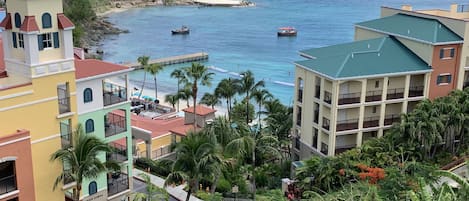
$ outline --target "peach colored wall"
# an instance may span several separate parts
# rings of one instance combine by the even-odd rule
[[[459,78],[458,74],[458,70],[460,58],[461,46],[459,45],[442,45],[434,47],[432,64],[433,72],[431,73],[429,93],[429,98],[432,99],[439,97],[445,96],[451,91],[457,87],[457,81]],[[448,59],[440,59],[440,49],[445,48],[451,48],[455,48],[454,58]],[[444,74],[447,73],[452,74],[451,83],[444,85],[437,85],[437,79],[439,74]]]
[[[3,137],[0,138],[0,144],[9,142],[23,138],[28,138],[13,143],[0,146],[0,158],[12,157],[16,157],[15,164],[17,187],[19,191],[18,197],[20,201],[21,200],[34,201],[35,199],[34,182],[32,168],[31,145],[31,141],[28,137],[30,136],[29,131],[21,130],[14,134]],[[0,201],[5,201],[15,197],[14,196],[3,199],[0,199]]]

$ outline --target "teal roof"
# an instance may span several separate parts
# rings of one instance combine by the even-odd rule
[[[340,79],[356,77],[364,77],[385,74],[397,74],[406,72],[425,71],[430,71],[431,67],[392,36],[383,37],[330,46],[300,51],[301,53],[309,55],[315,59],[295,62],[296,64],[312,70],[333,79]]]
[[[455,42],[462,43],[463,39],[444,25],[437,20],[402,14],[396,14],[391,16],[385,17],[378,19],[362,22],[356,24],[357,26],[385,33],[385,34],[399,36],[434,44],[437,43],[453,43]]]

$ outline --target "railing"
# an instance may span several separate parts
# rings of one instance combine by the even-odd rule
[[[379,116],[376,116],[372,117],[365,117],[363,121],[363,128],[367,128],[380,126],[379,125],[379,121],[380,117]]]
[[[330,128],[330,120],[324,117],[323,118],[323,123],[322,127],[327,130],[331,129]]]
[[[339,98],[338,103],[339,105],[348,104],[359,103],[360,101],[360,94],[362,93],[357,92],[359,93],[351,93],[343,94],[339,94]]]
[[[320,93],[321,87],[318,85],[316,85],[315,88],[315,97],[319,99],[320,97]]]
[[[404,96],[404,88],[397,88],[395,89],[388,89],[387,92],[387,100],[403,98]]]
[[[337,121],[336,131],[342,131],[349,130],[358,129],[358,119],[347,119],[349,120]]]
[[[107,160],[111,159],[112,160],[119,162],[123,162],[128,160],[127,153],[127,147],[123,145],[118,144],[114,142],[111,142],[110,145],[113,149],[113,151],[112,152],[107,154]]]
[[[366,102],[381,101],[382,95],[382,90],[376,90],[374,91],[368,91],[366,92],[366,96],[365,100]]]
[[[116,85],[109,83],[104,82],[103,87],[103,98],[104,106],[106,106],[118,103],[123,102],[127,100],[127,89],[128,88],[117,85]]]
[[[122,116],[116,114],[110,113],[107,114],[107,119],[105,123],[105,136],[107,137],[121,133],[127,131],[127,127],[126,118]]]
[[[332,94],[330,92],[324,91],[324,102],[329,103],[327,104],[331,104],[331,102]]]
[[[17,190],[16,180],[16,176],[15,175],[11,175],[6,177],[0,178],[0,195],[4,194]]]
[[[61,88],[57,88],[58,93],[58,97],[59,113],[61,114],[66,113],[71,111],[70,106],[70,97],[68,93],[67,89]]]
[[[71,128],[68,124],[64,123],[61,122],[60,124],[61,142],[62,148],[67,148],[71,146],[72,146],[72,132]]]
[[[297,137],[295,139],[295,148],[298,150],[300,150],[300,139],[301,138]]]
[[[411,86],[409,89],[409,97],[414,97],[423,96],[424,86]]]
[[[386,115],[385,118],[384,125],[391,125],[396,122],[399,122],[400,120],[400,115],[398,114],[394,114],[390,115]]]
[[[298,100],[297,98],[298,102],[300,102],[301,103],[303,99],[303,91],[304,90],[300,89],[298,91]]]
[[[152,155],[153,159],[156,159],[165,155],[172,153],[171,150],[171,146],[169,145],[165,146],[163,146],[158,149],[152,151]]]
[[[343,146],[345,147],[339,147],[335,149],[335,155],[339,154],[354,148],[356,147],[356,144],[352,144],[354,145]]]
[[[124,173],[109,173],[108,176],[107,181],[108,179],[108,196],[111,196],[129,189],[129,182],[128,175]]]
[[[313,122],[317,124],[319,119],[319,110],[315,110],[314,113]]]

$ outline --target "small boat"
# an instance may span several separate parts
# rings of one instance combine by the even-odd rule
[[[295,28],[291,27],[283,27],[279,28],[279,29],[277,33],[278,36],[296,36],[297,34],[297,30]]]
[[[175,29],[171,30],[171,31],[173,35],[178,34],[189,34],[190,30],[188,27],[184,26],[183,26],[179,29]]]

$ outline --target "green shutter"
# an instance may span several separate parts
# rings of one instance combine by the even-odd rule
[[[58,32],[54,32],[53,35],[54,44],[54,48],[59,48],[60,47],[59,42],[59,36]]]
[[[16,48],[17,48],[17,36],[16,32],[12,32],[13,47]]]
[[[43,36],[42,35],[38,35],[38,46],[39,50],[43,50],[44,49],[43,42]]]

